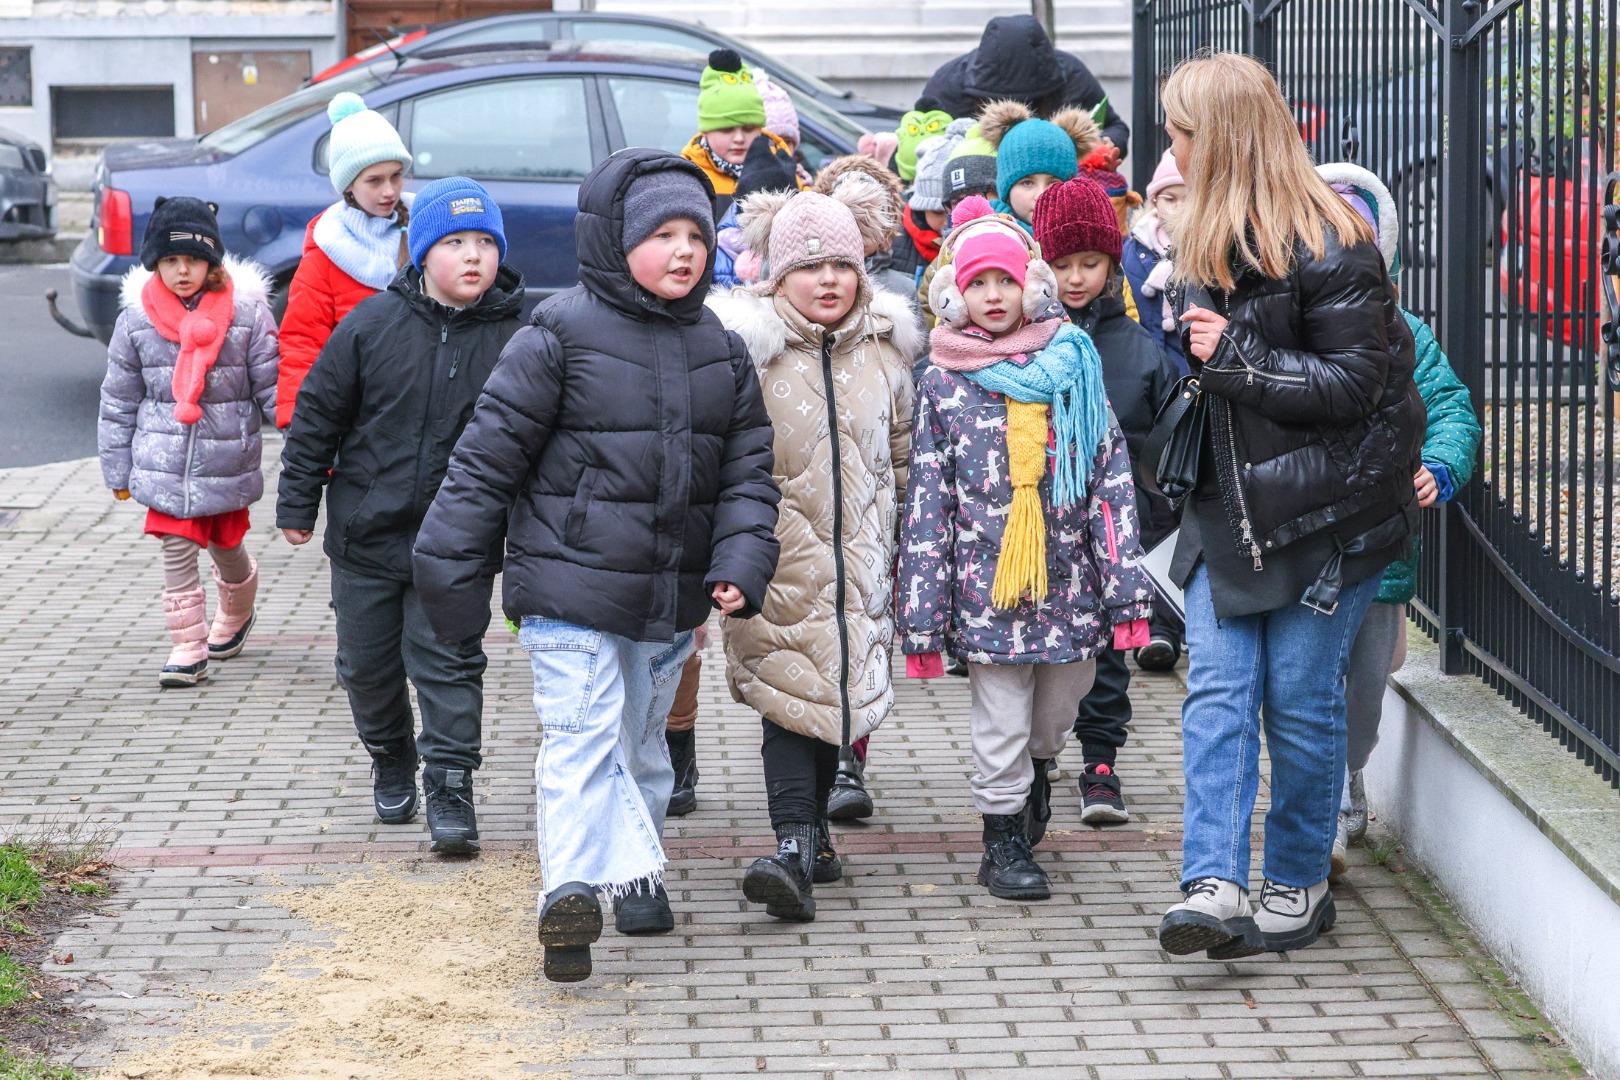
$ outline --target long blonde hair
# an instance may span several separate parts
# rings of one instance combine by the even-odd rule
[[[1191,57],[1171,72],[1160,90],[1167,123],[1190,135],[1191,157],[1184,172],[1188,194],[1168,226],[1175,244],[1175,275],[1179,280],[1229,290],[1235,287],[1234,257],[1269,279],[1283,278],[1293,269],[1296,244],[1302,244],[1318,259],[1325,251],[1324,225],[1332,228],[1346,245],[1376,240],[1369,225],[1319,177],[1276,81],[1259,62],[1243,54],[1218,52]]]

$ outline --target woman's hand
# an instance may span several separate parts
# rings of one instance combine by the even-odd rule
[[[1421,466],[1414,479],[1419,506],[1425,508],[1431,506],[1437,501],[1439,493],[1438,481],[1427,466]]]
[[[1209,362],[1219,343],[1221,335],[1229,321],[1213,311],[1193,306],[1180,319],[1185,324],[1189,335],[1191,352],[1200,362]]]
[[[308,543],[313,538],[313,530],[286,529],[282,529],[284,537],[288,543],[293,545],[298,546]]]
[[[728,616],[733,614],[744,606],[744,598],[739,588],[732,583],[720,582],[715,585],[711,592],[712,598],[723,614]]]

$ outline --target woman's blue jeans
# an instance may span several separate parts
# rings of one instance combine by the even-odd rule
[[[1280,884],[1301,888],[1320,884],[1328,875],[1346,759],[1346,678],[1350,649],[1379,585],[1379,575],[1343,588],[1335,614],[1326,616],[1298,603],[1257,615],[1216,619],[1206,568],[1200,563],[1185,591],[1188,688],[1182,715],[1185,790],[1182,885],[1210,876],[1249,888],[1251,820],[1259,786],[1260,734],[1263,726],[1270,763],[1271,806],[1265,817],[1264,876]]]

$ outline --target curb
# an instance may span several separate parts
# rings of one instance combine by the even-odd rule
[[[64,263],[69,261],[74,250],[83,238],[85,234],[60,234],[50,239],[13,241],[0,244],[0,265],[18,265]]]

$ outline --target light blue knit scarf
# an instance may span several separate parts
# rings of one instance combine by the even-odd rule
[[[380,291],[387,288],[398,272],[401,238],[405,231],[397,224],[397,215],[386,218],[373,217],[359,208],[340,201],[322,213],[314,229],[314,242],[339,269],[364,286]]]
[[[964,372],[964,376],[987,390],[1021,402],[1048,404],[1056,448],[1048,452],[1053,461],[1052,504],[1060,509],[1087,497],[1094,455],[1109,431],[1108,406],[1101,359],[1090,337],[1071,323],[1065,323],[1047,347],[1024,362],[1005,360],[976,371]]]

